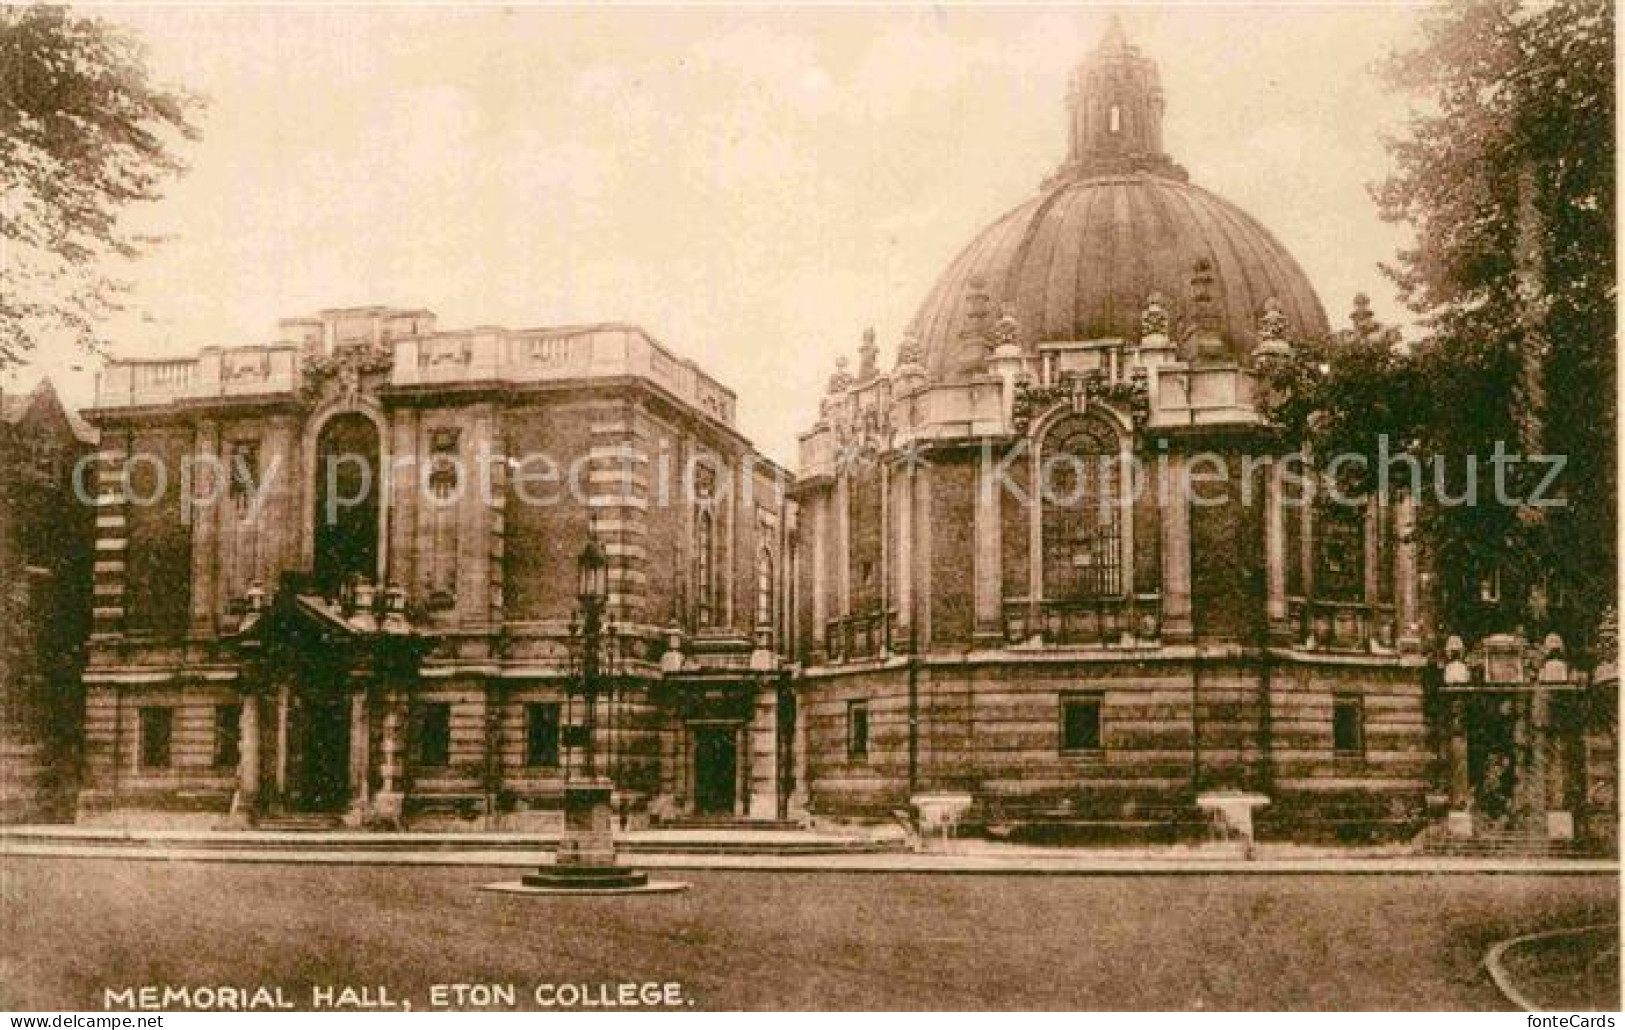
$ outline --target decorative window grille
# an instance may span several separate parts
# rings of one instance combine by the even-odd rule
[[[1338,503],[1329,500],[1317,505],[1314,538],[1316,555],[1315,578],[1315,595],[1322,598],[1340,601],[1362,601],[1365,597],[1365,504]]]
[[[1121,595],[1123,590],[1121,553],[1122,465],[1116,432],[1096,419],[1070,418],[1050,431],[1040,454],[1040,476],[1044,588],[1046,599],[1057,601],[1080,600]]]

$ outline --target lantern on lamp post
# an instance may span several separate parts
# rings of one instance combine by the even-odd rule
[[[564,791],[564,825],[554,863],[525,876],[513,889],[542,893],[618,893],[681,890],[685,885],[671,883],[651,884],[644,872],[616,865],[613,807],[614,780],[598,776],[596,753],[596,705],[606,662],[613,677],[619,642],[613,626],[606,626],[604,618],[608,602],[609,555],[595,537],[590,536],[576,562],[578,611],[572,615],[568,631],[572,648],[579,647],[580,667],[579,689],[583,700],[582,720],[575,736],[582,750],[582,779],[567,779]]]
[[[577,560],[579,623],[572,619],[571,635],[580,646],[581,662],[581,691],[583,698],[583,771],[588,781],[596,779],[596,705],[600,674],[600,651],[603,634],[603,616],[608,596],[608,560],[606,552],[596,538],[590,537]]]

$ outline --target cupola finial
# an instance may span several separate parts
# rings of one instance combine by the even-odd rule
[[[1125,49],[1129,46],[1120,15],[1114,12],[1109,17],[1106,28],[1097,47],[1098,50],[1117,49]]]
[[[1148,172],[1184,181],[1188,175],[1163,152],[1162,125],[1164,102],[1157,65],[1128,40],[1121,18],[1113,13],[1098,44],[1075,69],[1068,97],[1070,154],[1052,182],[1106,175]]]

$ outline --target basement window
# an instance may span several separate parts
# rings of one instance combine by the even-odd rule
[[[850,761],[867,761],[869,749],[869,714],[866,700],[848,701],[847,710],[847,753]]]
[[[1342,757],[1356,757],[1364,754],[1364,715],[1362,698],[1352,695],[1344,695],[1334,698],[1333,719],[1333,746],[1335,754]]]
[[[235,768],[240,762],[240,730],[241,704],[222,704],[215,707],[215,736],[214,765],[219,768]]]
[[[1102,750],[1102,696],[1099,692],[1063,694],[1061,700],[1061,750],[1065,753],[1095,753]]]
[[[171,766],[171,750],[173,719],[173,710],[169,707],[144,707],[139,710],[139,758],[141,767],[150,769],[165,768]]]
[[[527,766],[558,767],[560,760],[560,705],[556,703],[538,703],[526,705],[526,762]]]
[[[419,709],[416,756],[418,766],[436,768],[449,766],[450,743],[450,704],[442,702],[424,703]]]

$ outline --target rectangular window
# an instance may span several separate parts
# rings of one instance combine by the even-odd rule
[[[1339,696],[1334,699],[1333,722],[1333,744],[1335,753],[1339,755],[1359,755],[1364,753],[1364,721],[1362,700],[1357,696]]]
[[[240,728],[241,704],[223,704],[215,707],[215,738],[214,763],[215,767],[234,768],[239,764],[240,752]]]
[[[867,760],[869,745],[869,715],[866,700],[848,701],[847,710],[847,751],[849,759],[855,761]]]
[[[1102,749],[1102,696],[1098,693],[1071,693],[1062,695],[1061,714],[1061,750],[1065,752],[1094,752]]]
[[[560,753],[560,705],[556,703],[540,703],[526,705],[526,764],[532,766],[555,767],[559,765]]]
[[[450,748],[450,704],[442,702],[423,703],[419,709],[416,757],[418,765],[425,767],[444,767],[449,764]]]
[[[139,753],[140,765],[144,768],[168,768],[171,763],[171,751],[173,712],[170,707],[144,707],[139,710]]]
[[[33,457],[36,473],[47,485],[54,486],[59,484],[61,477],[61,464],[60,451],[55,441],[41,437],[34,440]]]

